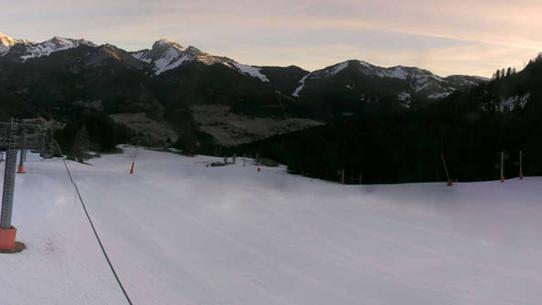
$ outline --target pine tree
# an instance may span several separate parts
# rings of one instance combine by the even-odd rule
[[[506,73],[506,77],[508,77],[512,75],[512,68],[510,67],[508,67]]]
[[[86,126],[87,125],[83,125],[76,134],[75,138],[74,143],[71,150],[71,155],[77,162],[82,162],[89,158],[88,152],[90,148],[90,143],[88,130]]]

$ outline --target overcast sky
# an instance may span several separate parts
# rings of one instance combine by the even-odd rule
[[[359,59],[383,66],[401,65],[416,66],[427,69],[444,76],[451,74],[471,74],[490,76],[497,68],[511,66],[521,69],[527,61],[542,51],[542,1],[536,0],[331,0],[324,1],[312,0],[221,1],[201,0],[193,1],[171,0],[0,0],[0,31],[13,37],[41,41],[57,36],[87,39],[99,44],[108,42],[128,50],[148,48],[159,38],[170,38],[184,46],[193,45],[211,54],[228,56],[244,63],[256,65],[286,65],[295,64],[309,70],[318,69],[348,59]]]

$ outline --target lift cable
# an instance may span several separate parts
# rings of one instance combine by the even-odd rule
[[[89,214],[78,187],[72,175],[68,165],[65,159],[62,160],[66,169],[69,177],[74,187],[87,219],[90,225],[98,243],[110,269],[112,272],[126,300],[129,305],[133,305],[133,304],[118,275],[114,267],[104,246],[93,222]]]

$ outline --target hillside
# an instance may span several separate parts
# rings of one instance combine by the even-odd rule
[[[273,137],[234,148],[231,153],[248,153],[274,159],[287,165],[290,171],[304,175],[338,181],[338,173],[344,169],[348,174],[349,182],[357,183],[359,175],[363,176],[363,183],[384,183],[440,181],[445,180],[440,154],[445,154],[452,178],[461,181],[475,181],[495,179],[499,174],[500,152],[505,151],[505,174],[509,177],[518,176],[519,152],[523,152],[525,169],[530,175],[542,176],[542,144],[540,140],[542,133],[542,57],[533,60],[522,71],[498,78],[463,91],[457,91],[436,103],[432,103],[420,108],[394,111],[389,103],[387,108],[381,105],[349,119],[336,120],[324,126]],[[348,107],[348,99],[338,98],[334,105],[338,107]]]
[[[398,66],[385,68],[357,60],[348,61],[310,72],[296,66],[280,67],[255,66],[241,63],[229,57],[213,55],[192,46],[184,46],[168,39],[159,39],[148,49],[129,51],[110,44],[98,45],[88,40],[57,37],[41,42],[15,39],[0,33],[0,120],[11,117],[30,118],[43,117],[67,124],[83,122],[90,117],[100,116],[111,119],[130,128],[138,142],[150,145],[177,143],[177,147],[192,151],[210,151],[217,147],[251,142],[279,134],[285,134],[346,117],[366,114],[378,109],[389,111],[401,111],[407,108],[418,108],[438,101],[454,92],[468,89],[486,81],[474,77],[464,76],[440,77],[420,68]],[[227,109],[225,117],[211,119],[220,121],[210,128],[206,114],[215,113],[215,109]],[[262,120],[268,122],[265,132],[250,127]],[[201,116],[202,107],[213,111]],[[126,143],[121,139],[116,143]]]
[[[200,305],[223,304],[254,305],[288,304],[311,305],[346,304],[416,305],[421,304],[536,305],[542,299],[540,253],[542,249],[542,206],[540,202],[542,179],[511,180],[506,182],[461,183],[449,189],[444,183],[415,184],[388,186],[345,186],[287,174],[284,168],[264,168],[259,173],[251,163],[244,168],[240,159],[236,165],[218,168],[204,167],[217,158],[202,157],[188,158],[172,154],[139,150],[135,176],[127,173],[134,151],[129,149],[125,154],[104,156],[91,161],[92,165],[69,163],[86,203],[120,276],[135,304],[196,304]],[[2,303],[20,305],[125,304],[92,235],[61,160],[34,160],[27,162],[28,175],[17,175],[14,223],[19,229],[18,237],[29,248],[20,254],[0,257]]]
[[[395,66],[386,68],[378,66],[359,60],[350,60],[305,74],[298,83],[298,87],[292,92],[292,96],[298,97],[302,102],[298,111],[328,120],[359,115],[363,115],[376,109],[399,110],[414,108],[421,108],[425,105],[431,105],[440,100],[449,96],[455,92],[462,91],[475,87],[488,81],[481,78],[457,75],[444,78],[436,75],[429,71],[414,67]]]
[[[178,143],[183,148],[191,148],[210,137],[215,145],[229,145],[220,141],[220,135],[227,132],[231,138],[236,134],[229,132],[230,121],[216,134],[202,135],[201,123],[193,115],[194,107],[211,105],[228,107],[229,113],[241,116],[245,119],[260,118],[272,120],[281,132],[288,132],[291,123],[287,121],[288,104],[294,99],[278,92],[260,72],[260,68],[239,63],[230,58],[210,55],[192,46],[185,48],[172,41],[161,39],[154,43],[151,49],[134,52],[128,52],[110,44],[98,45],[88,41],[56,37],[40,43],[12,39],[4,35],[2,39],[3,50],[0,54],[0,119],[6,119],[10,116],[32,118],[39,116],[69,124],[83,121],[89,116],[111,117],[121,124],[128,125],[140,141],[150,144]],[[165,138],[142,126],[157,125],[174,136]],[[247,130],[240,141],[248,142],[261,138],[257,131]],[[318,122],[312,122],[298,127],[305,128]],[[116,120],[120,117],[129,119]]]

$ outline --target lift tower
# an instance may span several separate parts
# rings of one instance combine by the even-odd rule
[[[0,122],[0,150],[5,150],[5,166],[1,207],[0,214],[0,251],[13,251],[15,247],[16,229],[11,223],[15,188],[15,179],[17,163],[17,151],[29,149],[34,150],[44,151],[46,147],[48,136],[47,130],[43,124],[21,121],[17,121],[12,118],[10,122]]]

